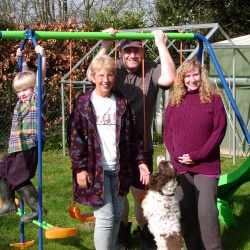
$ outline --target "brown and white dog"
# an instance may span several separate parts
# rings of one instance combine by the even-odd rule
[[[150,180],[148,186],[148,190],[146,195],[142,202],[143,213],[145,217],[148,221],[148,226],[150,231],[154,236],[157,246],[157,250],[180,250],[184,249],[184,242],[181,234],[180,217],[180,213],[179,204],[176,198],[175,193],[178,182],[178,173],[173,167],[171,163],[165,159],[164,155],[158,155],[157,160],[158,172],[151,175]]]

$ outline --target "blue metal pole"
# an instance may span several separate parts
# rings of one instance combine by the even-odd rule
[[[222,84],[230,102],[233,109],[235,113],[242,130],[249,145],[250,145],[250,136],[246,126],[243,120],[239,110],[236,103],[228,86],[226,81],[219,64],[211,46],[208,40],[203,36],[199,34],[194,34],[194,38],[198,39],[200,41],[204,42],[204,43],[206,46],[209,54],[213,62],[217,72],[220,78]]]
[[[202,40],[199,40],[198,56],[198,60],[201,62],[202,62],[203,50],[203,46],[204,48]]]
[[[38,68],[37,72],[38,72],[37,78],[38,82],[38,195],[38,220],[41,224],[43,219],[42,216],[42,58],[40,54],[38,54]],[[43,229],[42,227],[38,227],[39,233],[39,250],[43,250]],[[35,46],[39,45],[38,44],[35,38],[34,33],[32,33],[32,41]]]
[[[24,225],[24,221],[23,223],[20,219],[20,241],[21,243],[25,243],[25,238]],[[18,72],[22,72],[22,65],[23,59],[22,61],[22,56],[18,56]],[[20,210],[23,215],[24,212],[24,203],[21,197],[20,200]],[[21,52],[24,48],[26,41],[27,40],[23,40],[20,46],[20,47]]]
[[[38,82],[38,203],[39,201],[38,208],[39,215],[38,220],[41,224],[42,222],[42,58],[40,54],[38,54],[38,68],[37,72],[38,72],[37,78]],[[34,32],[31,30],[27,30],[26,33],[26,38],[22,43],[19,50],[23,50],[26,42],[28,39],[33,41],[34,46],[37,46],[38,44],[34,37]],[[43,250],[43,229],[42,227],[38,227],[39,233],[39,250]],[[24,223],[20,221],[20,239],[21,243],[24,243],[25,239],[24,234]],[[18,61],[18,69],[20,73],[22,70],[22,58],[23,57],[19,56]],[[24,213],[24,205],[22,199],[20,199],[20,207],[21,213]]]

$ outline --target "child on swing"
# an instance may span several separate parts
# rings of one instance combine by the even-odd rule
[[[26,61],[24,52],[18,48],[16,54],[18,56],[22,56],[22,72],[19,72],[14,78],[12,86],[17,95],[18,100],[13,113],[11,131],[9,141],[8,153],[4,155],[2,160],[0,162],[0,197],[2,201],[2,205],[0,208],[0,216],[16,213],[17,209],[15,202],[15,190],[24,201],[31,208],[31,212],[21,217],[21,222],[27,222],[37,218],[38,216],[38,193],[34,186],[30,180],[34,177],[36,172],[38,161],[38,97],[37,78],[35,73],[29,70]],[[46,56],[43,46],[37,45],[34,51],[42,56],[42,84],[43,86],[46,73]],[[47,212],[43,206],[42,211],[44,216]]]

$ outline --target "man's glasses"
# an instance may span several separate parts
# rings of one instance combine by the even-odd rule
[[[114,74],[109,74],[105,75],[101,74],[100,75],[96,75],[96,77],[100,80],[104,80],[105,77],[107,77],[110,82],[115,76]]]

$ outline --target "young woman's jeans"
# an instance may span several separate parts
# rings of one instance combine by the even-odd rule
[[[104,171],[104,206],[93,207],[94,211],[94,215],[96,219],[95,224],[94,238],[95,250],[113,250],[115,246],[116,241],[119,229],[120,222],[123,211],[124,206],[124,202],[125,196],[118,196],[116,195],[118,188],[118,175],[117,171]]]

